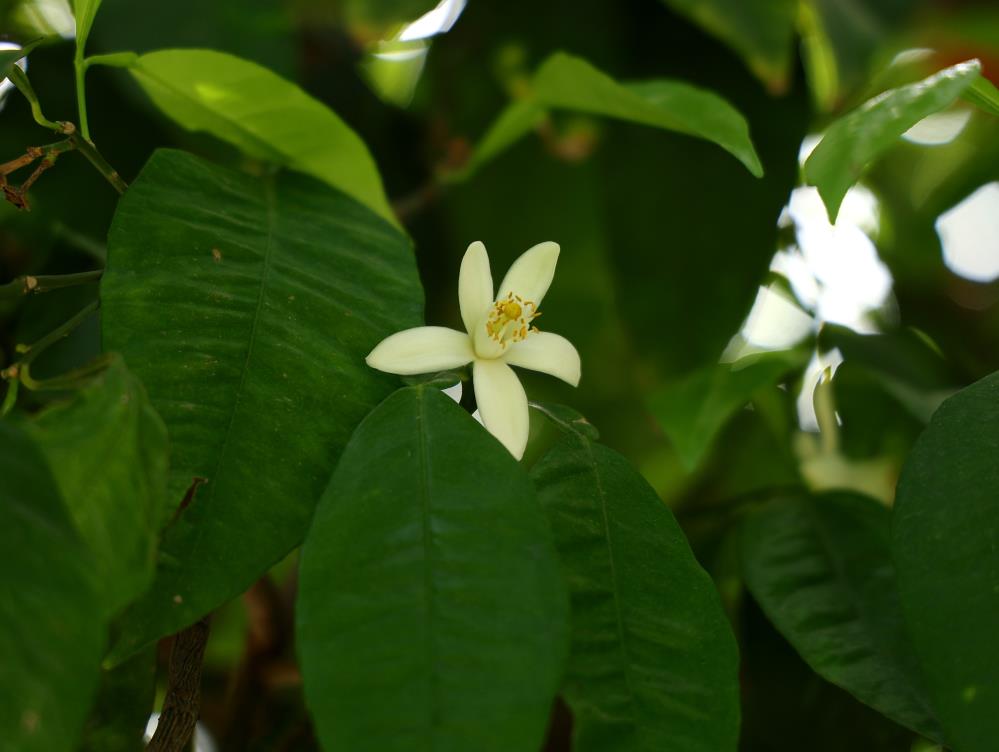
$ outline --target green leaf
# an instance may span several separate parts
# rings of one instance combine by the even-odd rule
[[[983,752],[994,749],[999,733],[999,643],[995,636],[999,618],[999,464],[996,460],[999,446],[999,374],[992,374],[945,401],[913,448],[900,476],[892,525],[892,544],[902,606],[933,703],[949,746],[962,752]]]
[[[885,48],[887,40],[896,35],[918,2],[914,0],[803,0],[798,5],[798,32],[801,37],[802,61],[813,98],[822,110],[828,111],[840,104],[847,95],[870,80],[872,56]]]
[[[475,148],[470,160],[460,172],[451,177],[456,180],[468,177],[496,156],[506,150],[537,127],[548,116],[545,108],[532,98],[512,101],[494,122]]]
[[[108,369],[77,394],[73,401],[47,409],[29,427],[32,436],[46,455],[76,527],[91,550],[109,618],[148,588],[154,572],[156,543],[163,521],[166,497],[168,443],[165,425],[150,405],[140,382],[128,372],[120,358],[116,358]]]
[[[301,541],[318,497],[355,424],[398,382],[365,366],[363,358],[383,336],[421,323],[422,293],[409,242],[402,234],[352,199],[309,178],[288,173],[261,180],[212,165],[179,151],[157,151],[120,202],[108,241],[108,269],[101,283],[104,345],[125,355],[170,431],[172,451],[169,499],[174,506],[193,488],[188,505],[164,535],[157,578],[151,591],[126,614],[122,637],[113,657],[117,660],[145,644],[188,625],[245,588]]]
[[[992,115],[999,116],[999,90],[989,80],[982,76],[972,82],[964,92],[963,97],[969,102]]]
[[[745,518],[741,531],[743,573],[750,590],[772,622],[817,673],[895,721],[933,739],[940,740],[940,729],[920,684],[918,661],[907,635],[896,588],[890,548],[890,513],[886,507],[867,497],[845,491],[811,497],[803,496],[774,501]]]
[[[775,385],[789,372],[804,366],[809,354],[803,350],[791,350],[747,356],[733,363],[717,363],[697,370],[681,380],[663,387],[648,399],[649,408],[671,441],[687,468],[691,470],[697,467],[709,449],[715,437],[733,415],[748,404],[756,392]]]
[[[739,731],[738,652],[712,580],[699,566],[673,516],[646,481],[616,452],[579,436],[567,436],[532,469],[532,478],[551,521],[569,583],[572,603],[572,648],[564,692],[575,719],[575,748],[580,752],[622,752],[669,749],[675,752],[722,752],[736,749]]]
[[[662,0],[673,10],[686,16],[724,42],[743,57],[750,69],[773,89],[781,90],[786,87],[789,76],[796,11],[796,3],[792,0]]]
[[[0,73],[6,74],[8,68],[24,58],[44,41],[44,38],[39,38],[29,43],[18,49],[10,49],[0,50]]]
[[[87,549],[78,538],[43,455],[25,432],[0,421],[0,580],[0,720],[0,748],[14,752],[68,752],[75,748],[98,677],[100,658],[105,639],[105,626]]]
[[[81,54],[85,48],[92,28],[94,19],[101,5],[102,0],[73,0],[73,9],[76,20],[76,45]]]
[[[156,648],[151,647],[111,670],[102,671],[100,687],[92,710],[87,720],[80,748],[81,752],[134,752],[143,749],[143,738],[147,723],[154,706],[156,687]]]
[[[561,108],[610,117],[679,132],[716,143],[741,161],[755,177],[763,176],[763,169],[749,136],[748,126],[742,115],[718,95],[683,82],[663,79],[620,84],[581,58],[559,51],[548,58],[535,75],[534,86],[539,101],[552,108]]]
[[[285,166],[312,176],[346,193],[392,222],[396,222],[385,195],[376,165],[364,142],[334,112],[292,83],[256,64],[228,54],[209,50],[178,49],[153,52],[139,56],[129,71],[156,106],[185,129],[206,132],[233,145],[253,157]]]
[[[835,222],[841,203],[847,192],[863,174],[869,165],[894,144],[910,128],[924,118],[949,106],[980,76],[981,66],[976,59],[952,66],[916,83],[889,90],[869,100],[863,105],[832,124],[805,164],[804,171],[807,182],[817,187],[826,206],[830,222]]]
[[[562,404],[532,401],[528,404],[543,415],[562,431],[579,435],[584,438],[596,441],[599,437],[599,431],[587,418],[574,409]]]
[[[683,82],[663,79],[625,83],[619,83],[581,58],[558,51],[546,59],[534,76],[532,99],[514,103],[507,108],[483,138],[463,176],[467,175],[536,127],[543,118],[545,109],[562,109],[612,118],[677,132],[714,142],[739,159],[755,177],[762,177],[763,169],[750,138],[748,126],[743,116],[721,97],[711,92]]]
[[[395,393],[368,416],[355,433],[319,505],[302,553],[296,636],[306,696],[323,748],[386,752],[393,750],[484,751],[539,750],[568,650],[567,600],[548,526],[527,476],[517,462],[462,409],[435,388],[409,387]]]

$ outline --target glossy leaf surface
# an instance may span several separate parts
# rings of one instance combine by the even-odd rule
[[[393,380],[366,367],[363,358],[382,337],[421,322],[422,295],[408,240],[356,201],[311,179],[290,173],[262,180],[216,167],[181,152],[159,151],[153,157],[120,203],[109,239],[109,267],[102,283],[104,343],[130,361],[170,431],[172,454],[169,494],[171,510],[188,494],[188,504],[164,536],[157,579],[151,591],[128,613],[117,657],[188,624],[242,590],[301,540],[314,506],[353,427],[388,391]]]
[[[900,478],[892,526],[892,545],[902,605],[932,700],[950,746],[962,752],[984,752],[994,747],[999,734],[999,647],[994,626],[999,622],[999,468],[996,458],[999,450],[999,374],[990,375],[945,401],[911,451]]]
[[[738,655],[735,642],[712,581],[699,566],[671,512],[634,468],[617,452],[578,436],[567,436],[532,469],[532,478],[550,519],[569,584],[572,603],[572,649],[564,693],[575,715],[575,748],[581,752],[625,752],[669,749],[678,752],[719,752],[736,749],[739,724]]]
[[[346,193],[391,221],[395,220],[387,201],[376,165],[363,141],[330,109],[294,84],[256,64],[232,55],[210,50],[177,50],[151,52],[140,56],[128,70],[158,108],[184,128],[194,131],[204,131],[235,146],[251,156],[308,174]]]
[[[685,134],[716,143],[737,158],[756,177],[762,176],[763,169],[750,138],[748,126],[742,115],[725,100],[712,92],[683,82],[664,79],[620,83],[582,58],[558,51],[544,61],[533,77],[532,98],[511,104],[501,115],[483,138],[468,169],[477,168],[532,130],[543,118],[546,109],[561,109],[613,118]]]
[[[919,82],[884,92],[835,122],[828,130],[805,164],[804,171],[808,183],[817,187],[827,209],[830,221],[835,222],[841,204],[847,192],[864,173],[871,162],[896,143],[903,133],[924,118],[949,106],[980,76],[981,66],[975,59],[950,67]]]
[[[769,618],[817,673],[898,722],[931,738],[940,739],[939,727],[920,682],[918,661],[907,635],[897,593],[890,548],[890,514],[887,508],[870,498],[846,491],[811,497],[805,496],[778,500],[749,515],[741,529],[742,568],[749,588]]]
[[[548,526],[526,474],[503,447],[447,396],[430,387],[410,387],[396,392],[369,415],[355,433],[319,505],[302,553],[297,633],[306,697],[324,748],[379,751],[539,750],[567,652],[567,600]]]

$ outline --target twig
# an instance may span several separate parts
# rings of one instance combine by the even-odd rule
[[[210,629],[208,616],[175,635],[170,659],[166,695],[157,728],[147,748],[147,752],[184,752],[195,730],[200,710],[202,665]]]
[[[20,361],[21,366],[27,365],[34,361],[38,356],[54,343],[71,333],[86,317],[93,313],[100,307],[98,301],[93,301],[64,323],[28,347]]]
[[[123,194],[129,187],[112,166],[108,163],[98,151],[95,145],[76,131],[70,122],[62,125],[73,128],[69,133],[69,137],[79,152],[88,159],[91,163],[111,184],[119,194]]]
[[[0,163],[0,186],[9,202],[21,209],[29,209],[26,193],[43,172],[52,167],[61,153],[73,150],[77,150],[103,175],[119,194],[124,193],[128,186],[118,173],[103,157],[92,142],[82,136],[71,122],[61,122],[57,125],[66,138],[56,143],[38,147],[29,147],[23,155],[4,163]],[[32,173],[21,186],[13,186],[8,183],[6,176],[39,160],[41,160]]]
[[[415,191],[392,202],[392,210],[401,222],[405,222],[422,212],[437,200],[441,192],[441,184],[436,178],[431,178]]]
[[[103,269],[84,272],[60,275],[26,275],[16,278],[10,282],[0,286],[0,300],[21,298],[22,297],[99,281],[103,273]]]

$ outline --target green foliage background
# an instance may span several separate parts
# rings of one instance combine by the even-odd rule
[[[0,3],[0,35],[32,48],[26,75],[13,67],[21,52],[0,52],[0,68],[16,85],[0,113],[0,159],[54,159],[22,192],[35,166],[0,165],[8,201],[0,209],[0,616],[0,750],[139,750],[146,718],[171,695],[171,637],[211,614],[199,715],[222,750],[773,751],[839,750],[991,752],[999,735],[999,421],[999,281],[970,281],[946,267],[935,222],[999,173],[999,9],[972,0],[630,0],[623,2],[468,2],[448,32],[414,42],[399,32],[434,5],[424,0],[79,0]],[[461,328],[455,286],[462,252],[475,239],[488,247],[496,274],[537,241],[556,240],[563,249],[542,322],[576,344],[584,369],[578,389],[526,372],[532,439],[520,464],[438,389],[468,378],[462,371],[403,380],[370,370],[362,359],[387,334],[423,323]],[[874,243],[893,280],[890,297],[863,333],[825,318],[772,261],[801,242],[783,213],[794,190],[814,185],[832,222],[858,181],[878,202]],[[796,341],[771,351],[750,345],[743,327],[763,287],[808,321]],[[900,138],[927,115],[958,111],[970,118],[955,140],[931,147]],[[836,351],[844,361],[816,387],[811,362]],[[797,396],[814,405],[819,431],[799,422]]]

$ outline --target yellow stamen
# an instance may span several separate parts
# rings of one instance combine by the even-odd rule
[[[492,339],[504,346],[525,339],[530,333],[538,331],[536,327],[529,326],[530,322],[540,314],[535,303],[526,300],[510,291],[505,298],[498,299],[487,317],[486,330]]]

